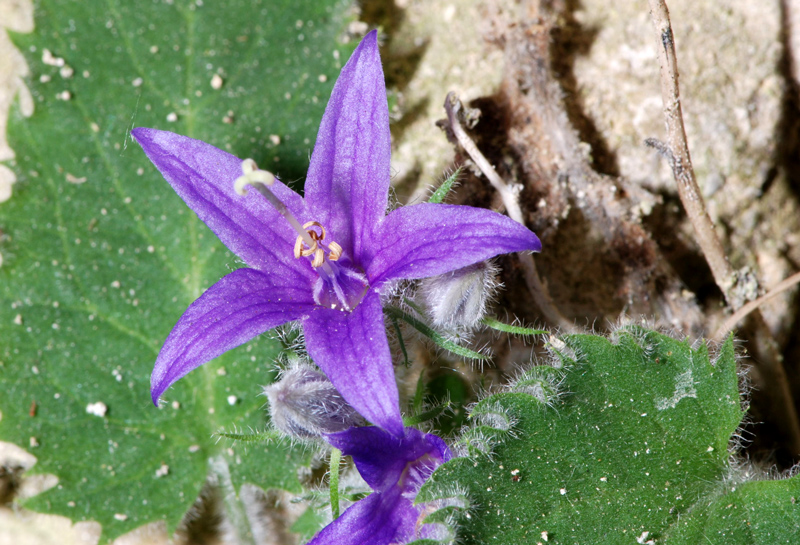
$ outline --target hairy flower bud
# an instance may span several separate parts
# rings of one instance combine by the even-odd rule
[[[484,316],[487,304],[494,294],[497,284],[495,277],[497,270],[495,266],[489,262],[482,262],[444,274],[423,280],[420,289],[423,300],[435,326],[451,330],[463,330],[475,328]]]
[[[271,418],[274,425],[278,430],[293,438],[310,438],[346,430],[356,425],[363,424],[364,420],[342,397],[325,375],[306,364],[301,364],[283,372],[280,380],[264,388],[264,392],[269,401]]]

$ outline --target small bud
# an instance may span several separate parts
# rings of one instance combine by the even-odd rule
[[[435,326],[450,330],[472,329],[480,323],[486,311],[487,302],[491,299],[498,285],[495,279],[497,268],[489,262],[481,262],[446,274],[426,279],[421,282],[420,292]]]
[[[342,397],[326,376],[306,364],[301,364],[284,372],[279,381],[264,388],[264,392],[269,401],[272,421],[276,428],[287,435],[296,438],[310,438],[322,435],[346,430],[353,426],[363,424],[364,420]]]

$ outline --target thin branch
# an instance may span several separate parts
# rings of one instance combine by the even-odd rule
[[[444,106],[448,116],[449,126],[458,142],[500,195],[509,217],[519,223],[525,225],[523,214],[516,194],[499,175],[463,128],[458,118],[458,113],[463,106],[455,93],[449,92],[446,98]],[[545,319],[566,331],[574,331],[574,325],[561,314],[555,306],[546,288],[538,274],[533,257],[530,253],[519,252],[517,255],[523,268],[526,283],[537,305],[544,315]]]
[[[713,336],[712,339],[720,341],[732,331],[735,326],[749,314],[760,307],[765,303],[770,300],[799,283],[800,283],[800,273],[799,271],[781,282],[766,294],[746,304],[739,309],[726,319]]]
[[[716,283],[722,291],[729,305],[737,311],[733,289],[735,285],[735,276],[706,209],[693,169],[689,152],[680,103],[677,61],[672,30],[665,0],[648,0],[652,19],[661,45],[658,50],[663,108],[668,134],[666,146],[653,146],[670,161],[680,198],[696,234],[698,243],[710,268]],[[782,424],[790,446],[794,454],[800,454],[800,426],[785,371],[782,364],[782,354],[759,310],[755,308],[752,312],[754,361],[767,384],[774,388],[772,399],[776,420]]]
[[[705,207],[703,199],[694,174],[687,142],[682,113],[679,91],[677,62],[668,11],[664,0],[649,0],[653,21],[660,38],[661,46],[658,53],[661,69],[661,89],[668,134],[667,148],[671,153],[672,158],[670,162],[680,198],[696,233],[699,245],[710,267],[716,282],[730,303],[730,291],[734,284],[733,271]]]

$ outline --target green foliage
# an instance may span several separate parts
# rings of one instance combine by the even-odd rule
[[[467,491],[470,502],[469,516],[461,517],[460,538],[467,543],[535,543],[547,540],[552,543],[643,543],[654,538],[656,543],[794,543],[800,532],[800,511],[794,503],[800,492],[799,478],[756,482],[735,478],[741,471],[729,466],[729,443],[742,417],[733,343],[729,339],[712,362],[705,346],[693,349],[689,344],[638,328],[619,331],[615,343],[601,337],[586,335],[567,336],[560,352],[563,376],[559,377],[561,395],[544,399],[524,392],[530,385],[512,384],[509,392],[492,395],[477,405],[471,417],[478,422],[462,436],[462,444],[470,457],[456,459],[439,468],[421,492],[418,502],[451,496],[454,483]]]
[[[421,320],[397,307],[389,305],[384,305],[384,312],[390,319],[394,320],[401,319],[413,327],[420,333],[432,341],[439,347],[454,354],[470,360],[481,361],[488,360],[487,356],[457,344],[436,331]]]
[[[270,338],[257,339],[190,374],[166,394],[167,403],[157,410],[149,400],[149,376],[160,345],[187,306],[213,283],[239,264],[172,191],[128,135],[133,126],[158,127],[205,140],[242,157],[251,157],[289,182],[303,177],[320,118],[338,72],[354,46],[340,43],[350,3],[342,0],[233,0],[226,2],[89,2],[74,0],[38,4],[35,33],[14,37],[30,64],[36,112],[29,120],[12,111],[9,137],[18,159],[11,165],[20,177],[11,200],[0,205],[3,263],[0,274],[0,437],[28,449],[39,459],[33,471],[57,475],[59,486],[27,502],[29,508],[102,523],[106,541],[146,522],[164,518],[173,529],[195,499],[209,471],[209,459],[226,456],[234,482],[299,491],[295,468],[309,457],[279,444],[241,445],[211,438],[219,429],[264,428],[265,418],[259,385],[271,381],[271,364],[281,345]],[[71,70],[44,62],[46,49]],[[97,415],[87,413],[87,406],[101,401],[97,408]]]
[[[463,167],[459,167],[434,191],[428,199],[428,203],[437,203],[435,204],[443,203],[449,193],[458,179],[462,171]]]

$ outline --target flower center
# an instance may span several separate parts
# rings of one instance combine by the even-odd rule
[[[326,241],[326,230],[321,223],[314,221],[308,222],[302,226],[286,206],[269,188],[275,181],[274,174],[258,169],[253,159],[245,159],[242,163],[243,175],[235,180],[234,189],[239,194],[244,196],[247,192],[246,185],[251,186],[267,199],[274,208],[285,218],[298,234],[294,247],[293,254],[295,258],[312,257],[311,265],[319,275],[313,289],[314,300],[318,305],[349,312],[358,305],[368,290],[368,279],[355,265],[346,258],[342,259],[343,248],[333,240]]]
[[[327,249],[327,258],[331,261],[336,261],[341,257],[342,251],[342,247],[334,241],[324,244],[322,242],[326,237],[326,232],[323,226],[319,222],[311,221],[303,225],[304,228],[313,241],[312,247],[303,248],[304,238],[301,234],[297,237],[294,248],[294,258],[305,257],[313,255],[312,266],[316,268],[322,266],[325,259]],[[310,229],[310,227],[316,227],[320,229],[320,232]]]

